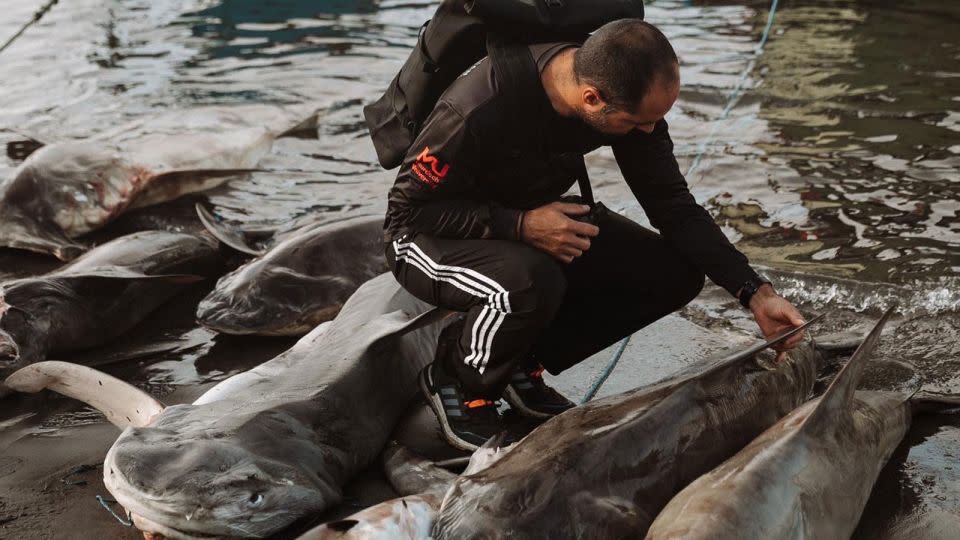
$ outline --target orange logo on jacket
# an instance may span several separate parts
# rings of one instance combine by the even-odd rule
[[[412,172],[422,181],[432,187],[436,187],[448,173],[450,168],[449,163],[441,167],[438,158],[429,154],[430,150],[429,147],[425,147],[417,157],[412,166]]]

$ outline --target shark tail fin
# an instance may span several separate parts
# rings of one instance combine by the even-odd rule
[[[24,367],[7,377],[3,384],[9,389],[20,392],[33,393],[48,389],[84,402],[102,412],[110,422],[122,429],[131,426],[146,426],[163,410],[164,405],[148,394],[136,387],[119,379],[88,367],[60,361],[43,361]]]
[[[201,204],[197,203],[195,207],[198,216],[205,229],[218,240],[227,246],[239,252],[255,256],[260,256],[264,254],[265,250],[257,248],[250,244],[246,234],[239,228],[230,226],[224,223]]]
[[[822,397],[814,410],[806,420],[804,425],[817,425],[819,420],[831,415],[837,411],[849,409],[859,384],[868,361],[879,342],[883,328],[896,309],[896,306],[891,306],[883,315],[863,340],[843,369],[839,372]]]
[[[316,111],[294,126],[280,133],[277,138],[291,137],[295,138],[312,139],[317,138],[317,131],[319,127],[319,112]]]

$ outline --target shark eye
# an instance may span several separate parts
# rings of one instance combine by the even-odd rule
[[[263,499],[263,495],[260,493],[252,493],[248,499],[248,503],[252,506],[256,506],[262,503]]]

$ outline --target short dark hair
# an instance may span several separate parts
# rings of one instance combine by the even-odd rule
[[[674,64],[679,63],[676,54],[665,35],[654,26],[640,19],[631,18],[614,21],[606,24],[594,32],[574,54],[574,73],[578,82],[585,82],[596,87],[604,101],[617,108],[633,112],[639,103],[646,95],[654,81],[661,77],[667,77],[666,81],[671,82],[675,77]]]

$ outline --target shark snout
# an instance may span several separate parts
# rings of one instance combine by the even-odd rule
[[[199,304],[196,316],[199,324],[215,331],[233,334],[241,334],[248,333],[260,323],[260,317],[258,312],[251,313],[248,306],[243,302],[232,302],[224,298],[214,296],[206,298]]]
[[[9,334],[0,331],[0,367],[2,367],[6,364],[12,364],[18,361],[20,357],[19,347]]]
[[[307,324],[301,320],[304,316],[298,304],[288,305],[279,300],[274,302],[268,302],[255,295],[238,296],[218,295],[216,291],[199,303],[196,316],[199,324],[214,331],[230,334],[287,335],[301,335],[312,329],[316,324]]]

